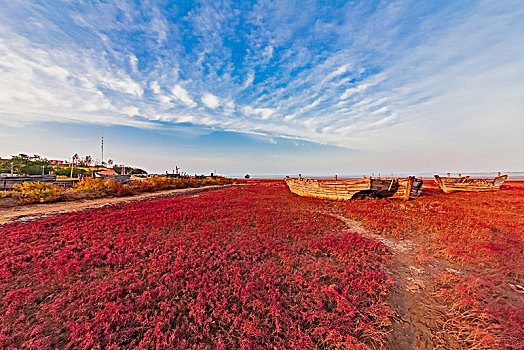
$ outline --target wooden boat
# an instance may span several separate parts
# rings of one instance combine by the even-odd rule
[[[491,191],[498,190],[507,178],[507,175],[498,176],[492,179],[482,178],[472,178],[469,176],[461,177],[441,177],[438,175],[434,175],[436,184],[443,192],[448,193],[459,191],[477,192],[484,191]]]
[[[394,178],[365,178],[359,179],[337,180],[333,181],[329,180],[319,180],[307,178],[303,178],[299,175],[298,179],[286,177],[286,182],[291,192],[301,196],[334,200],[348,200],[367,197],[382,198],[397,198],[407,200],[418,197],[422,189],[422,180],[409,177],[404,179]]]

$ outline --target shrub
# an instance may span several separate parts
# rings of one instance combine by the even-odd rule
[[[219,184],[223,185],[226,184],[231,184],[235,183],[235,179],[226,177],[217,177],[218,180],[219,178]]]
[[[156,177],[151,177],[146,180],[155,190],[173,188],[173,186],[172,186],[175,182],[171,180],[179,180],[165,177],[155,176]]]
[[[181,179],[171,178],[171,188],[182,188],[193,187],[197,187],[199,186],[195,186],[188,180]]]
[[[98,196],[95,194],[82,191],[74,190],[69,190],[65,191],[61,198],[62,200],[67,201],[72,201],[88,199],[96,198]]]
[[[143,180],[135,180],[129,181],[126,185],[130,190],[130,191],[135,193],[140,192],[150,192],[154,190],[154,189],[150,182],[145,179]]]
[[[200,187],[203,180],[189,179],[185,179],[171,178],[160,176],[151,177],[143,180],[142,181],[149,184],[153,190],[173,189],[193,187]],[[142,186],[147,188],[147,185],[140,185]]]
[[[9,190],[11,191],[0,191],[0,208],[12,207],[23,204],[23,200],[20,192],[13,190]]]
[[[20,198],[20,192],[15,191],[11,190],[7,190],[7,191],[2,190],[1,192],[0,190],[0,198]]]
[[[59,186],[52,184],[40,182],[25,182],[15,186],[15,190],[21,193],[21,195],[26,201],[31,202],[50,202],[58,200],[63,192],[63,189]]]
[[[219,185],[220,183],[220,179],[218,178],[207,177],[203,179],[201,183],[204,186],[215,185]]]
[[[86,178],[74,185],[74,189],[78,191],[83,191],[92,193],[95,192],[101,192],[114,194],[119,189],[119,185],[122,186],[121,184],[114,180],[110,179]]]
[[[232,183],[234,180],[225,177],[207,178],[202,180],[194,179],[184,179],[170,178],[162,176],[157,176],[143,179],[130,181],[124,184],[112,179],[86,178],[75,184],[72,190],[64,191],[61,187],[51,184],[38,183],[24,184],[19,187],[16,191],[0,191],[0,198],[8,198],[12,199],[9,206],[24,204],[20,201],[27,203],[31,203],[35,201],[44,202],[54,201],[60,199],[68,201],[79,199],[103,197],[109,195],[122,196],[131,195],[139,193],[170,189],[175,189],[213,185],[222,185]],[[5,206],[6,202],[1,205]]]
[[[132,194],[132,193],[129,188],[125,185],[117,181],[113,180],[103,180],[106,181],[110,181],[107,186],[108,190],[106,191],[117,196],[123,196]]]

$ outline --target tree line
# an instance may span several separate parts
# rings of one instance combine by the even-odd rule
[[[10,173],[12,168],[14,174],[39,175],[43,172],[48,175],[50,171],[57,175],[69,176],[72,174],[74,178],[80,175],[90,175],[90,171],[82,168],[94,166],[113,168],[117,173],[121,173],[121,167],[114,165],[114,161],[110,159],[100,165],[96,164],[91,156],[89,155],[82,157],[76,154],[72,157],[72,162],[73,166],[71,168],[71,163],[65,164],[61,166],[52,165],[50,161],[46,158],[36,154],[31,156],[23,153],[16,155],[12,155],[10,159],[4,159],[0,160],[0,173]],[[136,174],[146,173],[145,171],[139,168],[127,167],[125,168],[127,173]]]

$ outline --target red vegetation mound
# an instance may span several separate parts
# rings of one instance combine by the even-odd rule
[[[27,223],[8,224],[0,228],[0,347],[39,348],[219,348],[333,348],[344,346],[355,348],[377,347],[384,342],[391,312],[383,300],[391,282],[382,270],[387,251],[381,243],[344,230],[336,219],[317,213],[326,209],[329,203],[292,196],[282,182],[246,185],[189,197],[139,202],[58,216]]]

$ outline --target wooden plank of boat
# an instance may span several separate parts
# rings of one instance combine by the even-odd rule
[[[397,191],[392,197],[392,198],[396,198],[404,200],[409,200],[410,198],[412,188],[414,180],[414,177],[410,177],[406,178],[398,179],[399,186]]]
[[[381,178],[382,179],[396,179],[398,182],[398,190],[389,198],[394,199],[409,200],[418,198],[421,195],[423,186],[423,180],[417,178],[413,176],[408,177],[404,178],[391,177]]]
[[[438,188],[443,191],[444,191],[441,179],[439,175],[434,175],[435,180],[435,184],[436,183]]]
[[[415,199],[421,196],[422,190],[423,181],[414,177],[414,176],[403,178],[398,178],[399,186],[397,192],[390,198],[394,198],[405,200]]]
[[[440,177],[439,175],[435,175],[435,181],[437,185],[443,192],[448,193],[460,191],[475,192],[488,191],[492,191],[499,190],[502,185],[507,178],[507,175],[498,176],[492,179],[484,178],[472,178],[468,176],[464,177]]]
[[[421,196],[423,189],[423,180],[420,178],[414,178],[414,179],[410,193],[409,199],[415,199]]]

